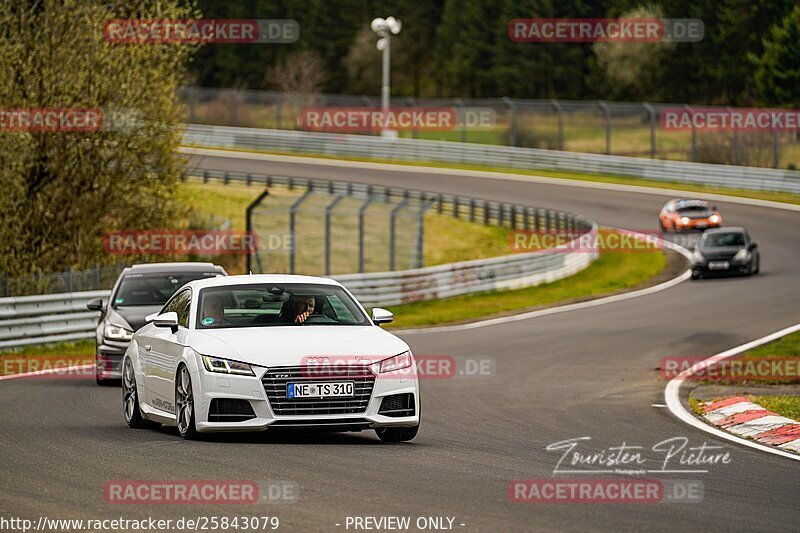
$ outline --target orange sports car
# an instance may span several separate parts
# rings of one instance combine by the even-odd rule
[[[722,218],[715,206],[710,206],[707,201],[687,199],[675,199],[668,202],[664,205],[659,215],[659,221],[662,231],[680,232],[686,230],[703,230],[714,227],[720,227],[722,223]]]

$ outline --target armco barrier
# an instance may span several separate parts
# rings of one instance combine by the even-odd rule
[[[201,125],[187,125],[184,135],[184,144],[188,146],[292,152],[425,162],[430,161],[487,165],[534,170],[538,169],[621,175],[656,180],[752,190],[800,193],[800,171],[685,162],[512,147],[453,142],[387,138],[360,135],[320,133]]]
[[[365,307],[394,305],[498,289],[509,289],[527,287],[567,277],[587,267],[598,255],[598,251],[584,248],[578,251],[556,249],[441,265],[411,270],[334,276],[358,298]],[[5,348],[52,342],[92,338],[98,313],[85,311],[85,304],[92,298],[109,298],[109,290],[88,292],[5,298],[0,299],[0,348]],[[592,226],[591,232],[596,232],[598,227]]]

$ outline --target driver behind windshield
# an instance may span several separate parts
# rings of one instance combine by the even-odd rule
[[[315,305],[315,298],[312,296],[304,296],[292,295],[284,304],[279,317],[279,322],[284,323],[300,324],[304,323],[309,316],[314,313]]]

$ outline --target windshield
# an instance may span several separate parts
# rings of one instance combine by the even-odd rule
[[[705,234],[702,239],[699,247],[708,248],[716,247],[739,246],[745,246],[745,241],[743,233],[716,233],[714,234]]]
[[[206,288],[200,291],[196,329],[232,328],[243,327],[340,325],[366,325],[370,323],[368,318],[342,287],[332,285],[294,284],[255,284]]]
[[[113,308],[140,306],[163,306],[177,290],[187,283],[194,280],[218,276],[217,272],[194,272],[191,273],[129,274],[123,277],[113,301]]]
[[[710,211],[709,206],[704,203],[697,202],[693,203],[684,203],[679,205],[676,210],[679,213],[693,212],[702,211]]]

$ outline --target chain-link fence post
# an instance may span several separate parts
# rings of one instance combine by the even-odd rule
[[[404,191],[404,200],[391,210],[390,217],[390,236],[389,251],[390,255],[389,262],[389,270],[394,272],[396,264],[396,218],[398,213],[407,206],[409,200],[408,191]]]
[[[291,206],[289,210],[290,249],[290,274],[295,274],[295,267],[297,247],[296,240],[296,211],[300,206],[308,197],[312,191],[311,187],[309,186],[305,193],[296,201]]]
[[[331,203],[326,206],[325,211],[324,231],[325,263],[325,276],[330,275],[331,271],[330,259],[331,253],[330,221],[332,212],[336,206],[345,196],[337,196]],[[329,186],[329,192],[332,192],[332,187]],[[331,181],[328,185],[332,185]]]
[[[657,113],[654,107],[645,101],[643,104],[644,109],[648,112],[649,116],[650,130],[650,158],[653,159],[655,158],[656,148],[656,119]]]
[[[779,167],[780,154],[779,156],[779,132],[774,130],[772,133],[773,155],[773,163],[772,165],[774,169]]]
[[[369,185],[367,187],[367,198],[366,200],[359,209],[358,216],[358,272],[363,274],[365,261],[364,262],[365,239],[364,224],[365,212],[372,202],[373,198],[371,194],[371,189]]]
[[[603,111],[605,119],[605,154],[610,156],[611,152],[611,112],[609,107],[606,102],[602,101],[598,101],[598,105]]]
[[[508,146],[517,146],[517,108],[514,102],[509,97],[503,97],[503,103],[507,106],[509,114],[508,139],[507,142]]]
[[[691,150],[690,161],[695,162],[697,158],[697,134],[693,118],[693,112],[690,106],[684,103],[684,108],[688,111],[691,119]]]
[[[563,115],[563,111],[562,107],[559,102],[555,99],[551,99],[550,102],[552,106],[556,112],[557,116],[558,132],[558,149],[562,152],[565,148],[564,128]]]

